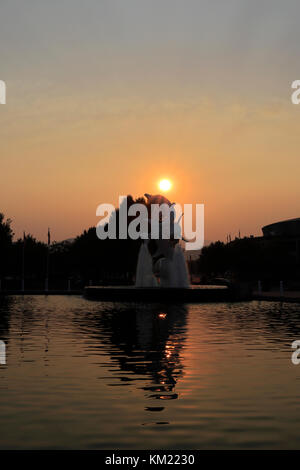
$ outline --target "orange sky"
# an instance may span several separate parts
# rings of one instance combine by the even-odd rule
[[[236,235],[240,229],[242,235],[259,234],[261,226],[281,219],[300,216],[299,154],[300,134],[300,107],[291,104],[291,82],[298,78],[295,41],[299,34],[294,11],[260,9],[260,17],[269,21],[256,20],[258,12],[248,10],[247,32],[242,29],[243,9],[231,0],[223,16],[210,8],[208,1],[195,22],[194,16],[199,13],[197,3],[191,0],[191,9],[184,9],[176,0],[173,18],[168,15],[167,0],[160,11],[143,2],[125,10],[120,1],[111,6],[91,1],[85,11],[76,0],[70,13],[65,2],[57,19],[57,6],[38,6],[30,0],[23,15],[18,14],[13,3],[5,6],[6,20],[1,16],[0,41],[1,77],[7,84],[7,104],[0,107],[0,152],[1,163],[0,210],[13,220],[13,229],[18,237],[24,230],[45,241],[49,225],[54,241],[76,236],[84,229],[97,223],[96,208],[100,203],[117,203],[120,194],[158,193],[157,182],[164,177],[171,179],[173,186],[167,197],[179,203],[205,203],[205,240],[226,239],[226,234]]]

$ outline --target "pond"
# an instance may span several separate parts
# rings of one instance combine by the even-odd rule
[[[79,296],[8,296],[0,299],[0,340],[4,341],[6,349],[6,364],[0,365],[0,414],[1,426],[0,449],[226,449],[253,448],[257,449],[300,448],[300,366],[294,365],[291,360],[293,341],[300,339],[300,304],[263,302],[216,303],[177,305],[102,303],[85,299]]]

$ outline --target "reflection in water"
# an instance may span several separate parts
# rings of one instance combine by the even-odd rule
[[[7,297],[1,297],[1,294],[0,296],[0,339],[7,342],[8,341],[9,333],[9,317],[10,319],[9,310],[9,306],[11,302],[11,298]]]
[[[153,305],[143,306],[123,306],[119,304],[111,305],[91,316],[81,318],[81,325],[86,329],[88,320],[90,332],[92,330],[94,341],[98,329],[101,345],[105,345],[114,363],[118,363],[119,370],[127,375],[117,376],[120,381],[120,385],[125,385],[134,380],[139,380],[143,377],[149,379],[149,384],[141,387],[146,393],[146,397],[151,399],[170,400],[178,398],[175,387],[183,372],[184,367],[180,355],[181,350],[186,337],[187,311],[186,307],[170,305],[166,306]],[[162,411],[165,406],[146,406],[145,409],[149,411]],[[104,340],[102,336],[104,330],[106,334]]]
[[[143,305],[93,302],[80,297],[46,296],[14,296],[0,299],[0,339],[5,341],[7,346],[7,365],[0,365],[0,420],[5,433],[0,434],[0,448],[28,449],[35,448],[139,449],[144,448],[174,449],[227,448],[300,448],[300,402],[299,397],[300,367],[291,363],[291,343],[300,337],[299,305],[261,302],[246,302],[231,304],[196,304],[184,306]]]

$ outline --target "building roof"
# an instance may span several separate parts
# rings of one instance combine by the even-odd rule
[[[300,238],[300,218],[293,218],[295,219],[290,219],[282,221],[267,225],[263,227],[262,228],[263,235],[266,237],[279,236],[299,236]]]

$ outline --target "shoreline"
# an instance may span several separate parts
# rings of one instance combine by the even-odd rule
[[[192,302],[196,302],[199,301],[199,303],[213,300],[217,302],[260,301],[296,303],[300,303],[300,291],[287,291],[282,294],[278,291],[263,292],[261,293],[254,291],[251,295],[246,298],[240,297],[233,298],[232,296],[220,296],[220,290],[216,296],[215,295],[217,290],[209,288],[210,294],[208,297],[202,293],[207,289],[201,289],[202,294],[197,300],[194,295]],[[86,295],[88,291],[95,291],[99,294],[101,292],[106,294],[110,291],[111,294],[118,294],[118,290],[123,293],[129,288],[124,286],[120,289],[113,287],[105,287],[107,288],[93,286],[92,289],[86,288],[82,290],[30,290],[6,290],[0,291],[0,297],[15,295],[41,295],[45,296],[52,295],[65,295],[69,296],[73,295],[77,296],[79,295],[88,298],[92,298],[100,300],[108,301],[107,294],[101,299],[102,295],[92,295],[93,296]],[[123,300],[138,301],[144,300],[147,301],[151,300],[148,295],[144,296],[143,289],[139,288],[136,292],[137,296],[133,295],[133,290],[131,287],[130,291],[131,295],[125,299],[122,294]],[[166,299],[169,303],[172,297],[172,289],[168,290]],[[159,300],[163,300],[162,290],[158,291],[156,296]],[[189,303],[188,298],[184,295],[182,299],[185,303]],[[175,295],[173,300],[177,301],[181,300],[179,296]],[[121,301],[118,295],[116,295],[115,301]]]

